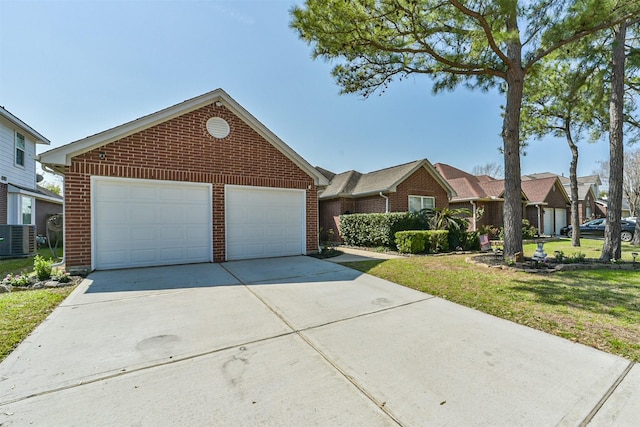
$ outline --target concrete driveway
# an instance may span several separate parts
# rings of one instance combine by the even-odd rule
[[[126,270],[93,273],[0,366],[0,425],[154,425],[338,425],[353,426],[404,425],[577,426],[590,421],[595,425],[633,425],[640,419],[640,369],[629,361],[460,306],[332,263],[307,257],[286,258]]]

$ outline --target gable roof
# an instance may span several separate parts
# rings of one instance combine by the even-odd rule
[[[207,93],[145,116],[85,138],[42,153],[37,158],[42,164],[64,174],[64,166],[72,165],[70,160],[74,157],[141,131],[214,103],[221,103],[229,110],[238,117],[315,180],[316,185],[324,186],[328,184],[327,178],[312,166],[239,104],[222,89],[217,89]]]
[[[50,141],[34,129],[15,116],[7,110],[4,107],[0,106],[0,116],[4,118],[10,122],[15,126],[19,128],[24,132],[30,135],[35,140],[36,144],[44,144],[49,145]]]
[[[553,191],[554,187],[559,190],[568,204],[571,201],[558,177],[558,176],[553,176],[535,179],[523,179],[521,183],[522,190],[524,191],[530,201],[536,203],[540,203],[545,202],[550,193]]]
[[[425,168],[452,198],[456,195],[455,191],[452,187],[436,170],[426,158],[408,163],[387,168],[363,174],[357,171],[353,170],[334,175],[331,179],[330,183],[319,196],[320,199],[327,199],[337,197],[362,197],[382,193],[396,192],[398,186],[416,171],[421,168]],[[326,172],[331,172],[321,169]]]
[[[578,199],[584,201],[590,189],[592,190],[594,197],[596,197],[595,193],[592,188],[593,185],[602,185],[602,182],[598,174],[577,177],[578,187]],[[571,186],[570,178],[563,175],[559,175],[548,172],[531,174],[522,176],[522,182],[544,178],[557,177],[561,183],[568,196],[568,200],[570,200],[570,184]]]
[[[504,180],[495,179],[487,175],[476,176],[447,164],[440,163],[436,163],[435,166],[439,173],[449,182],[456,192],[457,196],[452,198],[451,202],[474,201],[489,201],[493,200],[500,201],[503,199],[505,186]],[[527,200],[526,194],[522,192],[523,199]]]

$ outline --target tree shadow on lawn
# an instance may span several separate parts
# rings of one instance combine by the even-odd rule
[[[552,278],[544,278],[529,281],[514,280],[521,285],[513,286],[514,290],[534,294],[539,302],[554,306],[564,306],[583,310],[593,313],[608,315],[634,323],[640,323],[640,278],[635,278],[627,272],[593,271],[578,274],[574,273],[557,275]]]

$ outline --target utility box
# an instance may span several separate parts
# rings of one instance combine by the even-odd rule
[[[36,254],[36,244],[35,225],[8,225],[2,224],[0,227],[0,258],[6,258],[23,257]]]

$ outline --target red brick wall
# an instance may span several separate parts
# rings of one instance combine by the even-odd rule
[[[396,192],[389,194],[389,208],[390,212],[405,212],[409,210],[408,203],[408,198],[410,195],[419,196],[430,196],[435,198],[435,208],[446,208],[449,206],[448,195],[446,191],[433,177],[424,167],[421,167],[398,186]]]
[[[380,196],[375,196],[360,198],[355,199],[355,208],[353,213],[384,213],[386,208],[386,200]]]
[[[317,251],[318,245],[317,235],[318,219],[317,191],[312,178],[241,120],[223,106],[217,107],[212,104],[75,157],[66,169],[65,190],[65,244],[67,267],[86,267],[91,265],[90,195],[90,179],[91,175],[209,183],[213,184],[213,242],[214,262],[225,261],[224,202],[224,184],[306,189],[307,241],[307,252]],[[231,134],[223,139],[217,139],[209,135],[206,129],[206,120],[215,116],[224,118],[231,127]],[[104,153],[104,159],[100,159],[100,153]]]
[[[7,208],[8,203],[7,199],[8,195],[8,185],[0,182],[0,224],[7,224],[7,217],[8,211],[7,213],[8,206]]]

